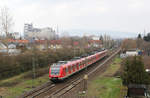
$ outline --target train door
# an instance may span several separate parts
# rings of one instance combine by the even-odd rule
[[[79,63],[80,65],[79,61],[76,65],[76,69],[79,70]]]
[[[93,62],[93,55],[91,58],[91,65]]]
[[[63,68],[63,76],[66,76],[66,68]]]
[[[97,54],[96,56],[96,60],[99,60],[101,56],[101,54]]]
[[[98,61],[96,59],[96,54],[94,57],[94,62]]]
[[[86,64],[88,58],[86,58],[82,63],[83,67],[87,66],[87,62]]]
[[[68,66],[68,73],[71,74],[71,70],[72,68],[71,67],[73,66]]]
[[[90,57],[90,64],[92,64],[92,57]]]
[[[72,68],[73,72],[75,72],[75,65],[77,64],[73,64],[72,66],[73,70]]]
[[[81,69],[81,66],[82,62],[83,61],[79,62],[79,69]]]
[[[64,76],[68,76],[69,72],[68,67],[66,67],[65,70],[66,75]]]
[[[84,61],[83,59],[81,68],[83,68],[85,65],[85,59]]]

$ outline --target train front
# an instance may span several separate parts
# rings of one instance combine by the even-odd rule
[[[59,63],[55,63],[50,67],[49,72],[49,79],[54,82],[57,82],[62,80],[62,72],[63,74],[62,69],[62,65],[66,62],[62,61],[57,62]]]

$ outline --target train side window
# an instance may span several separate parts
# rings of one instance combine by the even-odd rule
[[[66,69],[66,73],[68,73],[68,67],[66,67],[65,71]]]
[[[79,64],[78,62],[76,65],[76,70],[78,68]]]
[[[70,65],[68,68],[68,72],[70,72],[71,68],[70,70]]]
[[[69,66],[69,73],[71,70],[71,66]]]
[[[73,67],[74,70],[76,65],[76,64],[74,64]]]
[[[70,71],[72,71],[72,64],[70,67]]]
[[[86,60],[82,61],[82,65],[83,65],[85,61]]]
[[[77,64],[75,64],[74,67],[75,70],[77,65]]]
[[[76,69],[77,63],[74,65],[74,69]]]
[[[74,70],[75,63],[74,65],[73,63],[72,70]]]

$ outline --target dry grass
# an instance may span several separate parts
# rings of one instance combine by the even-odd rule
[[[115,58],[114,62],[113,62],[103,74],[99,76],[94,80],[90,82],[89,81],[88,90],[88,95],[91,96],[97,96],[97,98],[120,98],[122,85],[122,80],[119,78],[114,77],[115,74],[120,68],[121,59],[119,58]]]
[[[23,92],[28,91],[32,89],[32,85],[35,87],[44,83],[48,81],[49,80],[48,78],[48,74],[43,74],[43,71],[46,69],[44,68],[39,70],[41,71],[41,72],[43,76],[40,75],[40,77],[37,77],[33,82],[30,76],[28,78],[28,75],[32,72],[28,72],[18,75],[19,76],[15,76],[11,78],[3,80],[0,81],[0,95],[4,97],[5,98],[16,98],[16,96],[21,95]]]

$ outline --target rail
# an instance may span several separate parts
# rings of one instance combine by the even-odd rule
[[[48,98],[59,98],[64,95],[72,89],[77,85],[83,81],[85,80],[83,78],[79,78],[77,79],[76,79],[67,85],[66,85],[60,89],[50,95]],[[109,61],[120,52],[121,49],[118,49],[116,52],[109,57],[103,62],[93,70],[91,71],[87,74],[88,77],[98,70],[100,67],[104,65]]]

